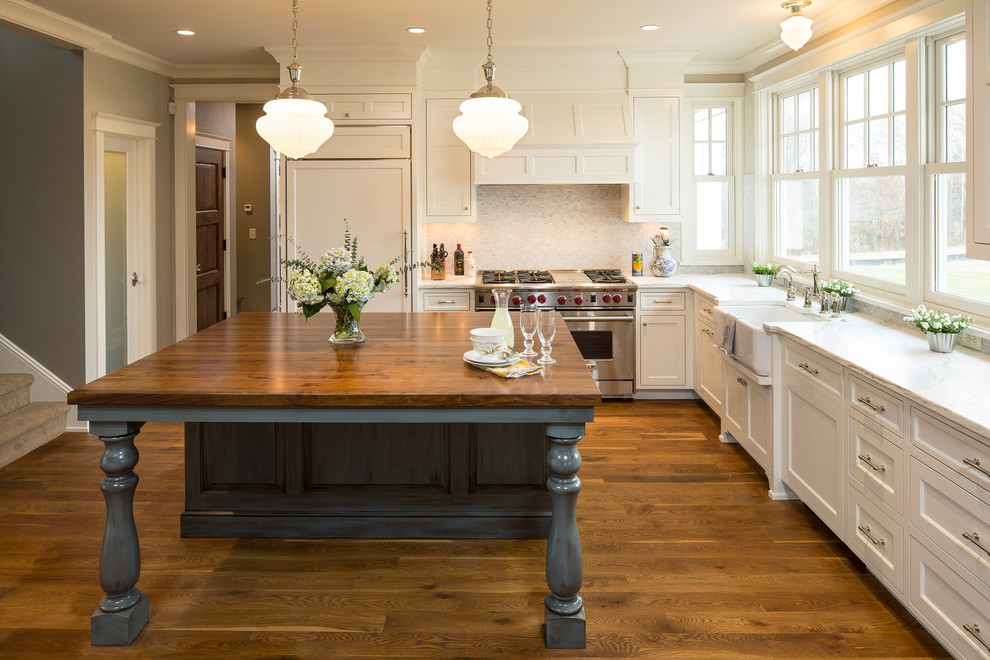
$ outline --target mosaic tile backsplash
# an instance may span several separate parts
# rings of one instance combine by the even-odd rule
[[[427,259],[433,243],[443,243],[451,256],[458,242],[465,251],[473,251],[477,269],[529,269],[618,268],[628,272],[631,268],[631,254],[637,250],[643,253],[645,270],[653,254],[651,237],[663,226],[669,227],[674,258],[679,261],[681,252],[681,226],[679,222],[649,223],[629,223],[620,219],[620,185],[482,185],[477,187],[477,223],[434,223],[425,225],[423,258]],[[692,267],[691,272],[703,272]]]

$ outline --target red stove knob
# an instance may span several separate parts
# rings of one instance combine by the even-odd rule
[[[567,300],[565,296],[559,296],[557,299],[557,303],[560,305],[564,305],[565,304]]]
[[[512,304],[517,305],[521,304],[521,300],[522,300],[520,296],[513,296],[512,300]]]
[[[579,295],[574,297],[574,303],[580,306],[583,302],[583,297]]]
[[[542,304],[546,302],[546,297],[543,293],[537,296],[537,298],[538,302]]]
[[[607,303],[611,302],[612,298],[613,297],[609,294],[604,294],[603,297],[603,303]]]
[[[491,295],[490,297],[490,301],[493,305],[496,301],[495,296],[493,295]]]
[[[535,303],[537,301],[537,297],[533,294],[529,294],[527,298],[528,302],[531,304]]]
[[[613,296],[613,302],[616,303],[621,303],[622,301],[622,296],[619,294],[617,294]]]

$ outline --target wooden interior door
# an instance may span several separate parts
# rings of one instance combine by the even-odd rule
[[[224,207],[224,152],[215,149],[196,147],[196,250],[197,332],[226,318],[224,307],[224,252],[225,248]]]

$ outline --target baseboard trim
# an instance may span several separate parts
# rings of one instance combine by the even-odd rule
[[[9,373],[31,373],[35,379],[31,386],[31,401],[56,401],[65,402],[68,394],[73,388],[42,364],[27,353],[4,335],[0,333],[0,372]],[[71,406],[67,418],[66,431],[88,432],[88,422],[78,420],[76,406]]]

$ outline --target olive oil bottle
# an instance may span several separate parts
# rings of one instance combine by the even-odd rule
[[[461,244],[458,244],[454,254],[454,276],[462,276],[465,274],[464,263],[464,253],[461,247]]]

